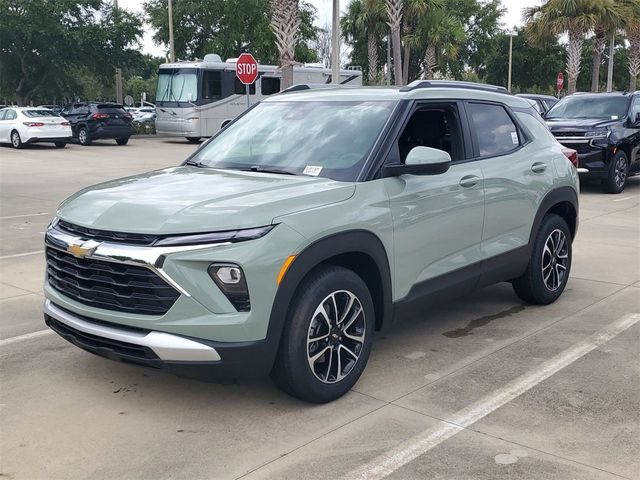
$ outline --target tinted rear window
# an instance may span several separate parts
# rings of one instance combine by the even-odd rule
[[[22,113],[27,117],[33,118],[36,117],[55,117],[59,116],[52,111],[43,109],[38,109],[36,110],[24,110]]]
[[[115,105],[104,104],[100,104],[97,106],[98,110],[102,113],[117,114],[123,114],[126,112],[125,111],[124,107]]]

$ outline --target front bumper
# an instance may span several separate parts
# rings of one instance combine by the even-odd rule
[[[58,306],[49,300],[44,301],[44,321],[52,330],[71,343],[91,353],[110,359],[165,370],[178,375],[212,381],[261,376],[268,374],[269,359],[269,350],[265,342],[219,343],[160,332],[128,327],[92,320],[70,312]]]

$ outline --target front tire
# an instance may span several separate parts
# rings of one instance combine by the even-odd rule
[[[15,130],[11,132],[11,143],[12,147],[16,149],[20,149],[23,148],[24,144],[22,143],[21,138],[18,131]]]
[[[622,151],[618,151],[610,163],[607,178],[602,181],[602,188],[605,193],[618,194],[624,190],[628,176],[629,163],[626,154]]]
[[[117,144],[122,146],[127,144],[129,140],[129,137],[125,137],[121,138],[117,138],[116,141]]]
[[[80,144],[84,146],[88,146],[91,145],[92,141],[90,134],[87,128],[85,127],[81,127],[78,131],[78,139]]]
[[[527,269],[523,275],[512,282],[515,293],[524,301],[532,304],[547,305],[557,300],[562,293],[568,280],[572,261],[572,240],[570,231],[566,222],[562,217],[554,214],[549,214],[544,217],[535,239],[533,249]]]
[[[357,381],[364,370],[371,350],[375,325],[375,313],[370,293],[364,281],[351,270],[335,266],[325,266],[317,269],[308,275],[300,285],[291,304],[276,361],[272,373],[272,378],[281,389],[293,396],[314,403],[324,403],[337,399],[349,391]]]

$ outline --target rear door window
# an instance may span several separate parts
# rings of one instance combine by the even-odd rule
[[[520,136],[517,127],[505,109],[505,108],[499,105],[479,103],[467,103],[467,109],[469,113],[473,131],[476,136],[480,157],[502,155],[513,151],[518,148],[521,144]]]

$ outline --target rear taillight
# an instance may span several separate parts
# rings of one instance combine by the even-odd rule
[[[23,122],[24,125],[28,127],[41,127],[45,125],[44,123],[40,122]]]
[[[66,126],[70,126],[70,122],[63,122],[59,125]]]
[[[576,150],[568,148],[562,148],[562,150],[563,154],[567,157],[574,167],[578,168],[578,154]]]
[[[93,113],[90,118],[94,120],[100,119],[109,118],[110,115],[109,114],[101,113]]]
[[[132,118],[132,114],[128,112],[124,114],[124,117],[130,119]]]

